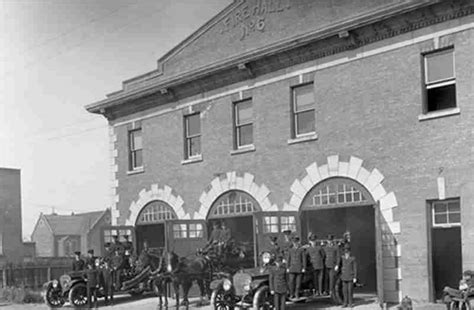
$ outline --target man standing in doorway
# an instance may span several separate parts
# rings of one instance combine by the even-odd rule
[[[291,230],[287,230],[283,231],[283,240],[281,244],[281,248],[280,249],[284,258],[283,258],[285,263],[288,264],[288,258],[289,250],[293,245],[293,243],[291,239]]]
[[[219,227],[218,223],[215,221],[213,224],[212,232],[211,233],[208,241],[205,248],[205,251],[208,251],[210,249],[214,250],[214,256],[218,250],[218,244],[220,240],[221,236],[221,230]]]
[[[289,284],[290,298],[294,298],[299,299],[300,295],[299,296],[301,286],[302,276],[306,269],[306,263],[307,261],[304,248],[300,246],[300,237],[296,236],[293,239],[293,246],[289,249],[287,261],[288,261]]]
[[[341,278],[343,289],[343,307],[353,307],[353,287],[357,280],[357,265],[355,257],[352,256],[350,247],[347,243],[344,247],[344,254],[341,260]]]
[[[325,269],[328,280],[329,291],[331,296],[334,297],[334,288],[335,284],[334,280],[335,276],[335,268],[339,260],[339,250],[337,246],[334,242],[334,236],[330,234],[328,237],[328,244],[324,247],[325,257]]]
[[[315,289],[317,287],[316,295],[322,295],[323,291],[323,281],[324,265],[325,253],[322,247],[317,242],[317,236],[313,234],[309,236],[310,246],[306,250],[313,268],[313,283]]]
[[[221,226],[221,231],[219,241],[219,252],[220,250],[219,256],[223,252],[225,253],[232,237],[230,228],[228,228],[225,221],[222,221]]]

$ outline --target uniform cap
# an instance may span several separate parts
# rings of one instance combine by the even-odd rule
[[[347,244],[344,244],[344,252],[350,252],[351,248],[349,244],[345,243]]]
[[[317,237],[315,234],[310,234],[309,239],[309,240],[314,241],[318,238]]]
[[[301,239],[297,236],[294,236],[292,239],[295,241],[299,241]]]
[[[92,254],[94,254],[94,250],[93,249],[89,249],[87,253]]]
[[[291,234],[291,230],[284,230],[283,233],[287,235],[290,235]]]
[[[81,252],[79,251],[75,251],[74,254],[80,256],[81,254]]]
[[[463,272],[463,275],[466,276],[474,276],[474,271],[471,270],[467,270]]]

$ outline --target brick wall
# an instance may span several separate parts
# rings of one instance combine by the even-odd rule
[[[314,162],[326,164],[329,155],[339,155],[339,161],[348,162],[351,155],[363,159],[366,170],[377,168],[385,177],[383,183],[386,190],[395,193],[399,205],[392,217],[401,223],[401,234],[396,236],[402,249],[400,264],[403,279],[392,287],[419,300],[427,300],[429,296],[429,284],[426,200],[438,197],[436,178],[441,174],[446,180],[446,197],[461,197],[463,224],[463,264],[471,269],[474,263],[474,230],[471,224],[473,213],[471,206],[474,201],[472,127],[474,114],[472,80],[473,59],[470,55],[473,49],[473,31],[469,30],[441,37],[439,41],[440,46],[454,44],[456,53],[457,99],[460,115],[423,121],[417,120],[422,110],[422,86],[421,53],[434,48],[434,39],[359,59],[359,53],[378,47],[395,43],[461,23],[457,21],[419,30],[415,33],[395,38],[316,62],[310,62],[307,66],[345,57],[355,59],[311,74],[315,87],[317,140],[294,144],[287,144],[290,137],[290,87],[300,77],[292,77],[252,89],[249,93],[253,99],[255,151],[232,156],[232,129],[231,96],[216,99],[194,108],[201,110],[202,153],[203,161],[185,165],[181,163],[183,156],[183,115],[190,110],[178,110],[142,121],[144,148],[144,173],[128,175],[127,132],[129,124],[115,127],[118,170],[117,175],[119,200],[117,205],[120,212],[119,224],[123,224],[129,216],[129,208],[143,189],[150,190],[151,184],[168,185],[184,199],[184,211],[192,214],[200,209],[199,198],[217,174],[233,171],[252,173],[257,184],[264,183],[270,191],[270,200],[281,209],[290,200],[292,183],[306,174],[305,168]],[[300,66],[248,81],[249,85],[305,67]],[[153,112],[174,106],[156,107]],[[140,115],[132,115],[118,122]]]
[[[2,239],[3,256],[2,261],[11,262],[21,260],[23,252],[22,243],[21,201],[21,177],[20,170],[16,169],[12,169],[0,168],[0,232]]]

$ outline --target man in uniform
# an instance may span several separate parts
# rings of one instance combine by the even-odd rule
[[[94,251],[93,249],[89,249],[87,253],[87,256],[85,262],[87,268],[90,269],[94,269],[95,267],[95,261],[96,257],[94,255]]]
[[[230,228],[227,227],[225,221],[222,221],[221,225],[221,229],[219,241],[219,251],[220,251],[219,255],[223,252],[221,251],[227,252],[224,250],[226,250],[232,237]]]
[[[206,245],[205,250],[207,251],[210,249],[217,250],[218,244],[220,240],[221,236],[221,230],[217,222],[214,222],[213,225],[212,231],[210,235],[209,239]]]
[[[299,293],[301,285],[302,276],[306,269],[306,265],[307,261],[304,248],[300,246],[300,237],[296,236],[293,239],[293,246],[289,249],[288,254],[287,261],[289,277],[289,284],[290,298],[294,298],[299,299]]]
[[[282,254],[281,251],[281,250],[277,242],[278,237],[276,236],[270,236],[270,246],[268,251],[271,255],[273,260],[275,260],[278,256]]]
[[[328,282],[330,296],[334,296],[335,276],[335,268],[339,260],[339,251],[338,247],[334,242],[334,235],[328,235],[328,240],[326,246],[323,248],[325,253],[325,262],[324,264]]]
[[[271,270],[269,277],[269,286],[270,292],[274,297],[274,304],[275,310],[285,310],[285,305],[288,288],[286,267],[283,262],[283,257],[279,254],[275,259],[275,266]]]
[[[121,242],[119,240],[119,236],[117,235],[113,235],[113,241],[110,247],[109,252],[112,257],[117,250],[120,253],[118,254],[123,254],[123,246]]]
[[[324,267],[325,253],[322,247],[317,242],[317,235],[311,234],[309,238],[310,246],[305,249],[312,265],[313,269],[313,285],[315,289],[318,288],[317,293],[318,295],[322,295],[323,291],[323,281]]]
[[[134,249],[133,248],[133,244],[129,239],[129,235],[124,235],[125,241],[122,245],[124,254],[125,264],[127,269],[131,267],[130,261],[133,254]]]
[[[343,307],[353,307],[353,287],[357,280],[357,266],[356,259],[351,254],[350,245],[345,244],[344,249],[344,254],[341,260],[341,277],[343,289]]]
[[[75,251],[77,252],[74,252],[75,257],[73,262],[72,265],[72,271],[80,271],[85,269],[85,264],[84,260],[79,256],[81,256],[81,252],[79,251]]]
[[[111,263],[113,279],[114,287],[115,290],[120,290],[121,286],[121,282],[120,279],[123,268],[123,257],[120,253],[118,248],[117,248],[114,253],[111,259]]]
[[[291,239],[291,230],[286,230],[284,231],[283,232],[283,241],[282,239],[280,250],[284,258],[283,258],[286,263],[287,263],[288,256],[289,250],[293,245],[293,243]]]

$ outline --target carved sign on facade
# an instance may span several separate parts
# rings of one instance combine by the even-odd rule
[[[257,31],[263,32],[265,30],[266,22],[266,17],[271,14],[280,13],[291,8],[290,0],[244,0],[230,13],[225,17],[220,26],[220,33],[225,34],[236,28],[240,29],[240,40],[244,40],[248,36]]]

